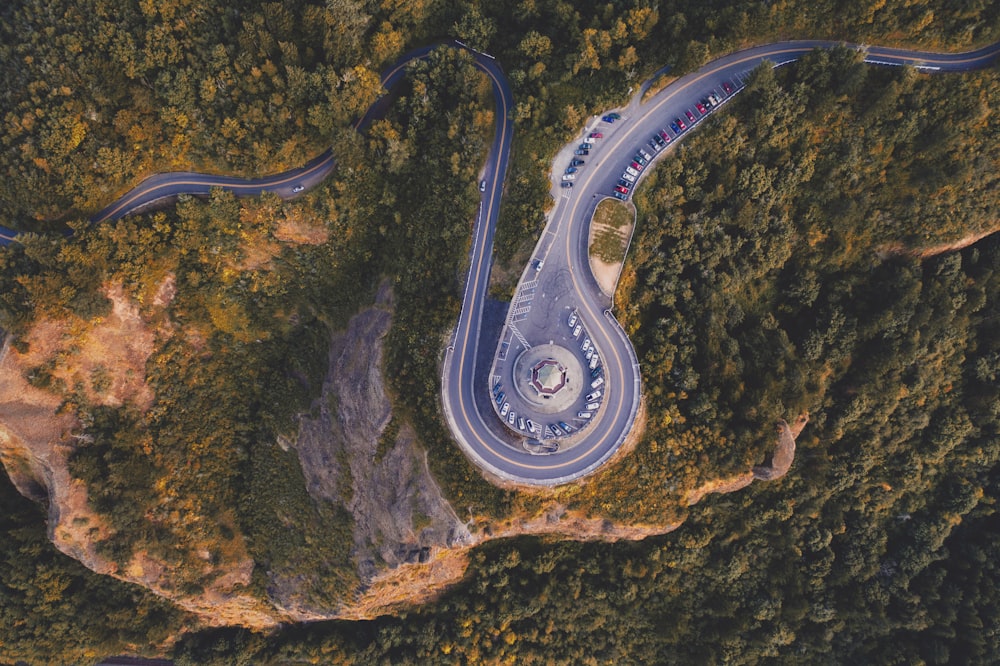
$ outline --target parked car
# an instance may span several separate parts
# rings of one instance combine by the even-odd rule
[[[617,181],[617,185],[623,187],[627,188],[631,187],[629,182],[624,180],[625,179],[619,179],[619,181]]]
[[[614,123],[616,119],[617,118],[613,118],[610,114],[602,117],[602,121],[610,123]]]
[[[570,166],[572,167],[568,167],[565,171],[566,174],[572,174],[577,172],[579,170],[575,167]]]
[[[292,192],[294,193],[298,193],[304,191],[305,187],[302,185],[298,185],[294,187],[293,186]]]
[[[627,195],[622,193],[618,191],[614,191],[616,192],[613,192],[613,197],[614,196],[620,200],[625,201],[627,200]]]
[[[630,183],[635,183],[636,179],[633,175],[627,173],[627,172],[622,174],[622,178]]]
[[[570,181],[575,180],[576,175],[572,173],[568,173],[563,175],[562,178],[563,181]]]
[[[573,182],[562,182],[561,185],[562,188],[572,188],[574,184]]]
[[[733,89],[731,85],[727,82],[722,82],[722,86],[726,94],[732,94]]]
[[[597,409],[600,407],[600,403],[596,402],[592,403],[590,403],[585,406],[586,409],[592,411]]]
[[[619,192],[623,194],[628,194],[630,190],[626,187],[619,185],[614,188],[617,192]]]
[[[675,122],[680,129],[680,130],[684,130],[688,127],[687,126],[682,119],[678,118],[675,118]]]
[[[509,411],[509,406],[510,408],[509,402],[504,402],[500,410],[500,416],[502,417],[506,417]]]
[[[676,133],[674,134],[678,134],[682,131],[680,125],[678,125],[677,121],[670,123],[670,128]]]
[[[593,132],[589,134],[589,138],[594,139],[602,139],[603,137],[603,133],[597,132]]]
[[[558,424],[566,434],[570,434],[574,429],[565,422],[561,420]]]
[[[526,423],[524,418],[519,416],[518,421],[518,427],[521,431],[526,429]]]
[[[578,149],[574,151],[574,154],[580,156],[585,156],[589,155],[589,150],[585,149]]]
[[[581,349],[582,351],[586,351],[590,348],[591,342],[589,338],[590,337],[586,338],[582,344]]]
[[[643,156],[646,160],[650,160],[652,159],[651,155],[647,153],[643,150],[639,149],[638,153]]]
[[[595,389],[602,385],[604,382],[604,378],[602,377],[598,377],[592,382],[591,383],[591,388]]]
[[[513,426],[516,418],[516,413],[513,409],[508,413],[507,418],[507,420],[509,425]]]
[[[571,168],[572,167],[577,167],[581,166],[585,164],[585,161],[581,159],[573,159],[570,163]]]
[[[578,150],[588,150],[592,147],[592,143],[583,143],[578,146]]]
[[[633,168],[629,166],[625,168],[625,173],[626,173],[633,176],[638,176],[638,171]]]
[[[613,112],[607,115],[611,118],[617,120],[621,118],[621,117],[617,112]]]
[[[704,114],[708,112],[706,107],[703,103],[699,102],[697,104],[696,102],[696,107],[700,114],[704,115]]]
[[[643,165],[642,165],[637,162],[634,161],[630,163],[630,167],[638,172],[639,171],[643,170]]]
[[[693,113],[689,110],[685,110],[685,114],[689,121],[693,122],[695,121],[695,117]]]
[[[578,338],[582,330],[582,325],[578,325],[574,328],[573,332],[573,336],[574,338]]]
[[[597,390],[585,396],[586,401],[591,402],[596,400],[602,396],[603,394],[601,390]]]
[[[585,411],[580,411],[576,414],[578,418],[586,419],[590,419],[592,416],[591,412]]]
[[[482,180],[480,183],[479,188],[480,192],[484,192],[486,188],[486,180]]]
[[[571,329],[573,327],[577,324],[578,318],[578,314],[574,311],[569,317],[568,321],[568,325]]]
[[[644,166],[648,164],[648,159],[644,158],[642,154],[638,153],[634,156],[634,158],[633,159],[640,164]]]
[[[669,135],[665,129],[661,129],[659,133],[660,137],[665,141],[668,142],[671,140]]]

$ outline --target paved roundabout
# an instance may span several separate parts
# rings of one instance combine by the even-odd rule
[[[490,55],[472,51],[476,66],[489,78],[497,108],[495,133],[484,170],[486,185],[470,248],[468,276],[459,319],[443,359],[442,410],[457,443],[473,463],[495,477],[518,484],[552,486],[583,477],[602,466],[624,443],[633,425],[641,397],[640,367],[631,343],[611,313],[612,303],[600,290],[590,270],[587,244],[590,218],[598,201],[615,193],[616,183],[633,156],[651,145],[651,162],[663,155],[650,141],[674,118],[691,118],[691,127],[668,136],[673,146],[741,89],[744,75],[765,60],[777,66],[796,60],[813,49],[837,46],[839,42],[799,41],[761,46],[727,55],[675,81],[641,105],[638,98],[620,112],[620,123],[607,127],[574,186],[558,193],[557,203],[536,246],[531,266],[526,267],[499,339],[483,339],[482,320],[492,259],[492,247],[512,138],[512,94],[498,63]],[[242,195],[258,195],[266,190],[288,198],[319,183],[336,166],[333,154],[328,150],[301,168],[258,180],[190,173],[165,173],[150,177],[94,216],[94,222],[118,219],[165,198],[183,194],[207,195],[214,186]],[[909,65],[927,72],[961,71],[990,65],[1000,52],[1000,43],[970,53],[944,54],[865,46],[866,63],[887,66]],[[391,67],[382,78],[383,87],[392,88],[405,74],[407,63],[426,57],[437,45],[415,50]],[[696,118],[689,111],[711,93],[722,103]],[[496,350],[490,364],[476,363],[480,345]],[[17,232],[0,227],[0,245],[15,242]],[[374,114],[374,106],[355,126],[362,129]],[[466,48],[453,41],[447,47]]]

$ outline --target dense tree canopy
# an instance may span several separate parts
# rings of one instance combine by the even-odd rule
[[[385,367],[400,415],[413,422],[447,497],[475,517],[502,517],[531,500],[495,489],[457,452],[439,416],[437,353],[456,316],[478,176],[493,119],[487,83],[464,54],[447,50],[416,66],[387,114],[361,137],[349,125],[379,94],[377,71],[409,48],[451,34],[498,56],[514,86],[517,135],[498,239],[499,259],[518,267],[544,219],[550,156],[592,113],[616,105],[647,76],[667,64],[677,74],[738,46],[780,37],[823,37],[959,49],[1000,36],[1000,5],[978,1],[848,2],[829,0],[662,2],[303,0],[268,2],[13,0],[0,8],[1,225],[41,232],[0,254],[0,325],[20,337],[44,319],[68,322],[66,351],[30,372],[33,384],[57,393],[86,430],[71,467],[114,530],[101,551],[120,563],[141,547],[174,562],[188,591],[210,584],[191,563],[200,546],[222,560],[239,538],[257,567],[252,591],[264,598],[272,575],[301,576],[308,602],[325,608],[351,596],[357,581],[349,557],[350,518],[339,505],[312,501],[295,458],[275,443],[318,393],[329,338],[387,277],[398,294]],[[267,637],[233,629],[190,636],[176,648],[181,663],[428,663],[451,661],[706,663],[711,661],[995,663],[997,615],[997,497],[1000,253],[996,237],[925,260],[908,252],[995,229],[999,89],[995,71],[944,77],[868,69],[849,49],[815,54],[792,68],[756,71],[748,90],[665,159],[636,195],[639,223],[616,301],[641,358],[649,419],[635,452],[592,484],[561,495],[576,510],[624,521],[689,522],[673,534],[636,544],[586,545],[520,540],[479,549],[464,582],[435,603],[405,617],[295,628]],[[42,517],[3,483],[5,554],[0,560],[0,661],[81,663],[169,639],[192,621],[132,588],[92,576],[45,544]],[[94,229],[82,220],[149,173],[189,168],[253,176],[297,165],[333,144],[340,168],[328,182],[299,201],[241,200],[220,192]],[[152,407],[100,403],[106,372],[67,380],[78,335],[110,312],[107,285],[119,285],[157,330],[143,378],[156,392]],[[683,494],[703,481],[746,471],[773,447],[773,423],[810,410],[793,472],[782,481],[686,508]],[[156,297],[168,280],[175,291],[167,303]],[[69,224],[75,237],[45,234]]]

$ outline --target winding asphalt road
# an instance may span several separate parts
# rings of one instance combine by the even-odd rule
[[[621,172],[638,148],[645,148],[649,137],[724,81],[733,81],[737,93],[741,76],[766,60],[777,66],[792,62],[815,48],[830,48],[841,43],[822,41],[793,41],[757,47],[727,55],[670,84],[644,104],[637,97],[622,111],[622,121],[604,131],[606,137],[596,146],[572,189],[562,192],[533,256],[546,259],[540,275],[527,268],[521,281],[543,279],[557,270],[568,276],[568,301],[573,303],[602,357],[606,383],[603,408],[572,447],[546,456],[533,455],[511,444],[511,432],[480,403],[491,399],[487,369],[476,364],[492,257],[492,248],[512,139],[512,93],[496,60],[473,50],[476,65],[490,79],[496,104],[495,134],[484,171],[485,189],[470,248],[469,269],[461,314],[443,363],[442,402],[446,419],[459,446],[476,465],[498,477],[520,484],[551,486],[577,479],[596,470],[618,450],[631,429],[640,400],[641,386],[639,367],[633,347],[611,313],[609,299],[601,293],[589,268],[587,241],[590,218],[598,200],[610,194]],[[323,180],[336,164],[329,150],[302,167],[267,178],[251,180],[191,173],[167,173],[150,177],[93,217],[94,222],[115,220],[165,198],[183,194],[206,195],[215,186],[243,195],[257,195],[268,190],[288,199]],[[866,61],[876,65],[913,66],[925,71],[962,71],[987,66],[1000,54],[1000,43],[969,53],[943,54],[864,46]],[[427,57],[434,45],[407,54],[382,77],[383,86],[390,90],[404,74],[407,62]],[[0,245],[14,241],[17,232],[0,227]],[[377,102],[355,126],[363,128],[377,113]],[[672,139],[676,145],[696,125]],[[552,326],[566,325],[559,317]],[[496,339],[482,342],[496,345]]]

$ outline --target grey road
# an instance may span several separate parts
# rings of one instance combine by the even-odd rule
[[[612,125],[595,120],[584,130],[602,132],[571,189],[552,188],[558,201],[535,248],[532,265],[526,267],[500,339],[481,339],[483,314],[492,259],[492,248],[512,139],[512,93],[498,64],[491,56],[473,51],[476,64],[490,79],[497,107],[495,134],[484,171],[486,183],[470,249],[469,270],[460,317],[444,357],[441,406],[458,445],[477,466],[501,478],[521,484],[552,486],[579,478],[596,470],[618,450],[632,428],[641,394],[640,370],[632,345],[612,315],[610,301],[601,293],[589,268],[587,241],[589,220],[598,200],[611,195],[623,170],[640,147],[658,159],[706,117],[724,108],[725,101],[740,90],[744,75],[765,60],[777,66],[794,61],[812,49],[833,47],[833,42],[801,41],[762,46],[727,55],[676,81],[642,104],[637,98],[620,111],[622,119]],[[530,401],[523,400],[514,407],[542,424],[563,421],[574,430],[551,439],[559,450],[543,455],[532,454],[520,445],[526,434],[499,418],[492,387],[514,383],[513,364],[522,351],[552,343],[568,350],[578,362],[589,368],[580,341],[588,338],[600,357],[601,397],[587,400],[591,378],[586,370],[583,390],[557,414],[532,412]],[[115,220],[165,198],[183,194],[205,195],[216,186],[244,196],[269,191],[289,199],[319,183],[336,166],[333,154],[328,150],[301,168],[257,180],[191,173],[167,173],[150,177],[91,218],[95,222]],[[889,66],[911,65],[927,72],[961,71],[990,65],[1000,52],[1000,43],[977,51],[960,54],[936,54],[865,46],[867,62]],[[390,88],[404,75],[407,62],[428,56],[434,45],[408,53],[382,76],[383,87]],[[675,118],[683,119],[688,129],[678,133],[668,129],[669,146],[658,152],[647,142]],[[714,91],[724,103],[702,116],[695,105]],[[497,349],[491,366],[475,362],[480,344]],[[589,420],[574,417],[586,403],[600,403]],[[16,241],[17,231],[0,227],[0,246]],[[361,128],[380,112],[378,103],[355,125]],[[569,160],[557,158],[555,173],[560,175]],[[581,331],[568,327],[568,318],[575,313]],[[518,391],[511,390],[511,400],[517,401]]]
[[[831,48],[839,42],[799,41],[757,47],[725,56],[674,82],[643,104],[637,96],[627,108],[616,110],[623,117],[613,124],[594,119],[573,143],[579,143],[592,132],[601,132],[570,189],[557,186],[570,157],[565,150],[554,164],[553,191],[558,200],[520,282],[499,340],[478,340],[478,319],[488,280],[489,246],[496,212],[496,170],[475,233],[468,284],[456,336],[446,355],[443,391],[445,411],[454,436],[468,456],[480,467],[506,480],[529,485],[557,485],[588,475],[608,460],[625,441],[635,419],[641,393],[639,365],[632,345],[610,312],[611,302],[602,294],[590,270],[587,243],[590,219],[598,201],[612,194],[624,169],[641,148],[658,160],[708,116],[725,108],[725,102],[742,89],[745,75],[765,60],[776,67],[794,61],[815,48]],[[604,380],[599,408],[590,419],[575,418],[581,407],[592,402],[578,396],[561,414],[540,413],[511,386],[525,380],[514,372],[514,360],[527,349],[552,342],[580,354],[579,342],[588,336],[601,358]],[[1000,44],[963,54],[934,54],[865,46],[866,61],[878,65],[910,65],[927,72],[961,71],[986,66],[1000,54]],[[554,453],[534,455],[517,444],[540,439],[500,417],[493,387],[499,382],[509,408],[537,423],[565,422],[574,432],[554,439],[561,447]],[[490,368],[474,368],[476,344],[492,344],[498,349]],[[696,105],[713,92],[722,103],[703,114]],[[648,141],[663,129],[671,141],[658,151]],[[573,337],[567,318],[575,312],[582,326],[580,337]],[[505,90],[498,97],[498,108],[505,109],[510,102]],[[503,119],[497,134],[506,137],[510,131],[509,122]],[[680,118],[687,128],[677,133],[669,125]],[[639,174],[639,183],[651,164]]]

